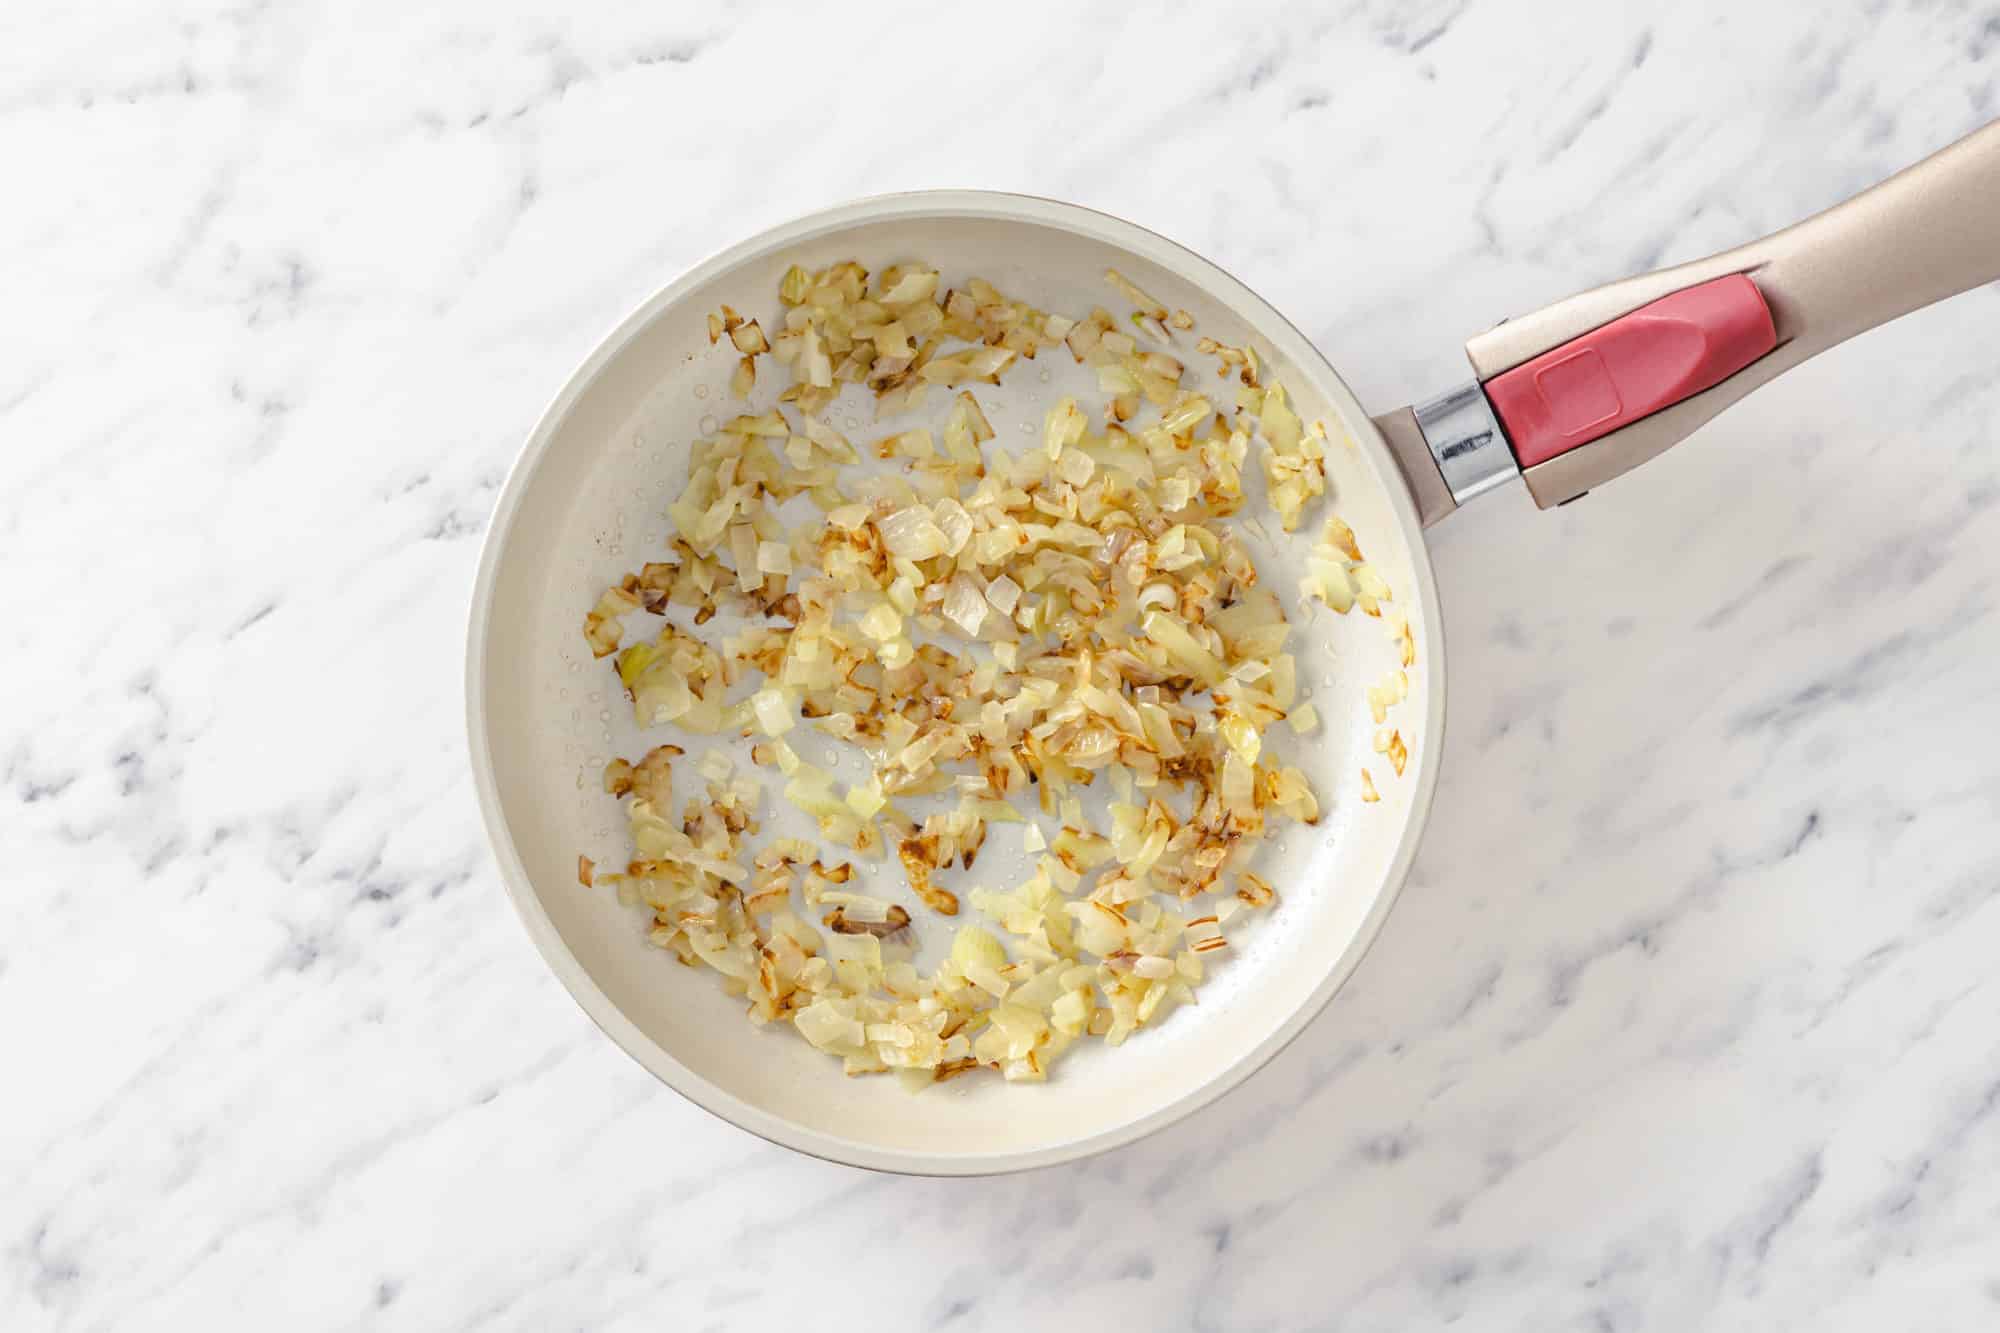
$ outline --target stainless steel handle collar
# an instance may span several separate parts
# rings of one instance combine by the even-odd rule
[[[1471,499],[1518,477],[1521,469],[1479,383],[1473,381],[1416,405],[1413,412],[1437,467],[1455,503],[1462,505]]]

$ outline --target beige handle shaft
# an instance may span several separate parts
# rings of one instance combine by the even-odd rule
[[[1662,297],[1732,272],[1750,275],[1772,311],[1778,343],[1775,349],[1719,384],[1525,471],[1523,475],[1538,504],[1546,508],[1575,497],[1671,447],[1741,397],[1796,364],[1868,329],[1944,298],[2000,279],[2000,122],[1994,122],[1850,200],[1773,235],[1711,257],[1602,286],[1498,326],[1466,343],[1468,355],[1481,382]]]

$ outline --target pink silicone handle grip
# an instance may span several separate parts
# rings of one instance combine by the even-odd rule
[[[1753,280],[1739,273],[1676,292],[1590,331],[1486,382],[1484,388],[1522,467],[1532,467],[1718,384],[1774,349],[1777,339],[1771,312]]]

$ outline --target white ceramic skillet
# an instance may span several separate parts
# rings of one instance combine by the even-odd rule
[[[1435,787],[1445,711],[1441,622],[1422,529],[1473,495],[1521,475],[1542,507],[1564,502],[1660,451],[1770,376],[1874,324],[2000,277],[2000,125],[1990,126],[1834,210],[1741,249],[1581,294],[1470,341],[1477,382],[1418,407],[1371,418],[1316,349],[1269,305],[1212,264],[1139,226],[1068,204],[989,192],[927,192],[865,200],[783,225],[712,258],[651,299],[611,333],[562,389],[530,436],[497,502],[472,599],[467,684],[472,769],[503,877],[537,947],[588,1014],[634,1058],[685,1096],[741,1127],[807,1154],[872,1168],[945,1175],[1000,1172],[1059,1163],[1127,1142],[1187,1115],[1238,1084],[1300,1031],[1355,968],[1405,880]],[[1362,690],[1390,661],[1381,625],[1360,615],[1304,617],[1294,647],[1325,724],[1312,741],[1289,744],[1328,808],[1319,828],[1278,837],[1259,863],[1283,895],[1272,916],[1236,933],[1236,947],[1189,1006],[1113,1051],[1091,1042],[1036,1087],[965,1077],[912,1096],[890,1078],[849,1078],[789,1032],[753,1030],[710,973],[680,967],[644,942],[640,919],[575,878],[579,852],[618,865],[626,853],[620,812],[596,781],[606,756],[644,751],[612,672],[589,658],[578,625],[601,589],[663,548],[665,503],[685,480],[687,443],[735,411],[724,387],[734,359],[706,338],[705,316],[724,302],[771,320],[780,274],[851,258],[871,267],[922,259],[952,279],[978,275],[1045,310],[1080,315],[1096,304],[1123,310],[1101,275],[1113,266],[1225,344],[1255,343],[1301,410],[1352,436],[1328,461],[1336,501],[1412,623],[1419,656],[1397,723],[1410,751],[1400,780],[1375,751]],[[1035,424],[1072,369],[1047,355],[983,398],[1005,445]],[[1303,544],[1262,549],[1259,563],[1289,589]],[[990,850],[969,879],[1007,886],[1021,863]],[[1359,800],[1362,767],[1376,771],[1383,800]]]

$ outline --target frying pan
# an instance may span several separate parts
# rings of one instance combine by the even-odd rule
[[[1754,387],[1853,334],[2000,276],[2000,122],[1825,213],[1736,250],[1592,290],[1501,325],[1467,343],[1475,380],[1422,404],[1371,417],[1315,348],[1268,304],[1211,263],[1130,222],[1050,200],[986,192],[925,192],[867,199],[782,225],[709,259],[651,299],[610,334],[552,401],[503,487],[486,541],[472,601],[466,691],[474,779],[503,878],[536,946],[588,1015],[641,1064],[697,1104],[762,1137],[812,1155],[872,1168],[947,1176],[1053,1165],[1130,1141],[1192,1112],[1238,1084],[1301,1030],[1356,967],[1404,883],[1435,790],[1445,712],[1444,643],[1424,529],[1477,495],[1520,478],[1543,508],[1570,501],[1672,445]],[[1300,615],[1292,648],[1324,724],[1311,740],[1281,739],[1321,795],[1322,823],[1274,837],[1257,866],[1281,891],[1277,908],[1244,930],[1190,1005],[1114,1050],[1087,1042],[1035,1087],[967,1077],[911,1095],[890,1078],[848,1078],[790,1032],[752,1029],[710,974],[676,966],[606,891],[578,885],[578,853],[617,864],[625,858],[621,814],[596,780],[606,757],[645,749],[606,663],[593,663],[577,627],[601,589],[666,546],[665,506],[685,481],[688,445],[734,411],[725,389],[734,356],[708,342],[705,317],[723,303],[768,317],[783,270],[852,258],[871,268],[919,259],[960,280],[975,275],[1044,310],[1076,314],[1113,301],[1102,274],[1114,267],[1223,344],[1255,344],[1304,417],[1332,427],[1328,488],[1412,627],[1419,657],[1396,721],[1410,753],[1399,778],[1376,753],[1362,691],[1393,659],[1380,623],[1362,616]],[[1047,355],[981,399],[1004,444],[1020,449],[1074,369]],[[1304,541],[1252,548],[1279,588],[1295,587]],[[983,853],[977,879],[1003,888],[1019,881],[1025,858]],[[1362,768],[1376,772],[1381,800],[1360,799]],[[868,439],[870,422],[838,423]]]

